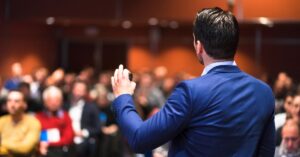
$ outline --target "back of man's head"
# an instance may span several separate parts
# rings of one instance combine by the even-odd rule
[[[207,8],[202,10],[197,13],[194,23],[194,27],[193,31],[196,41],[199,40],[204,47],[207,54],[211,57],[215,59],[233,59],[237,48],[239,37],[239,28],[238,23],[235,17],[229,12],[221,9],[217,7],[213,8]]]

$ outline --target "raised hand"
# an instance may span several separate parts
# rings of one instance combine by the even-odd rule
[[[111,77],[111,82],[113,90],[113,92],[116,98],[121,95],[124,94],[128,94],[132,95],[134,92],[136,85],[136,83],[132,81],[129,80],[129,73],[130,73],[128,69],[124,69],[123,65],[121,64],[118,69],[115,70],[114,75],[115,76]]]

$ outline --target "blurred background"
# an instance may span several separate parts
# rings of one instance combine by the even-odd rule
[[[68,112],[71,118],[67,125],[79,123],[77,115],[72,113],[72,107],[76,107],[82,99],[86,105],[97,109],[89,109],[95,113],[85,115],[97,115],[92,118],[83,116],[86,121],[95,120],[88,132],[95,132],[84,137],[90,150],[84,152],[84,157],[127,156],[149,156],[160,157],[167,156],[168,144],[141,155],[137,155],[131,151],[117,125],[110,107],[114,98],[112,92],[110,81],[112,70],[121,64],[133,71],[137,87],[134,97],[135,104],[138,112],[144,120],[152,116],[162,108],[166,100],[178,82],[196,77],[201,74],[203,67],[198,61],[194,52],[192,30],[194,17],[201,8],[217,6],[230,11],[236,16],[240,25],[240,41],[235,61],[242,70],[266,82],[272,87],[276,101],[276,113],[275,120],[277,132],[277,145],[281,145],[281,128],[288,116],[297,119],[300,125],[300,107],[289,108],[292,106],[300,106],[300,88],[299,84],[300,76],[299,64],[300,54],[300,0],[105,0],[0,0],[0,119],[13,114],[7,108],[7,99],[10,95],[9,91],[17,89],[24,95],[24,100],[28,106],[25,112],[36,116],[42,126],[42,130],[34,130],[39,134],[44,132],[49,121],[43,119],[43,115],[48,112],[51,105],[57,105],[47,101],[42,95],[51,86],[59,87],[53,92],[59,95],[62,90],[63,98],[55,97],[59,105],[53,113],[64,110]],[[58,145],[45,144],[42,137],[35,142],[29,155],[35,154],[45,156],[45,150],[62,152],[64,157],[83,157],[75,153],[80,150],[76,142],[77,137],[83,138],[83,131],[73,126],[69,130],[69,142]],[[14,141],[13,146],[23,149],[19,141],[16,142],[5,136],[2,129],[8,127],[0,125],[1,140]],[[1,145],[10,152],[18,151]],[[16,132],[23,131],[19,129],[9,129]],[[60,123],[68,123],[65,119]],[[70,106],[64,108],[65,103]],[[300,147],[295,148],[300,152]],[[20,138],[26,137],[21,134]],[[16,139],[13,134],[12,139]],[[51,157],[48,152],[47,157]]]
[[[257,77],[262,77],[270,79],[275,78],[280,71],[285,71],[294,78],[299,79],[300,73],[296,68],[300,55],[299,51],[300,45],[300,0],[294,0],[203,0],[112,0],[108,1],[96,0],[89,0],[85,1],[79,0],[0,0],[0,70],[2,77],[8,77],[10,73],[10,66],[15,62],[19,62],[23,65],[25,74],[30,72],[36,67],[46,67],[52,70],[58,67],[77,72],[84,67],[92,66],[97,70],[110,70],[122,63],[132,70],[136,71],[146,68],[150,69],[161,65],[166,67],[169,71],[168,75],[173,75],[179,72],[186,72],[196,76],[200,74],[203,68],[198,62],[194,54],[192,42],[192,26],[195,13],[202,8],[216,6],[232,11],[239,20],[241,30],[239,48],[236,60],[240,68]]]

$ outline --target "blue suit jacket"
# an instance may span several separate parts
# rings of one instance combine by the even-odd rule
[[[162,109],[152,117],[145,121],[140,118],[135,109],[133,100],[131,96],[126,94],[117,97],[113,103],[113,108],[116,115],[117,121],[120,126],[123,133],[127,138],[130,145],[135,152],[144,152],[155,148],[171,140],[171,145],[168,156],[226,157],[251,157],[256,156],[273,157],[275,149],[274,104],[274,98],[271,89],[264,83],[240,71],[237,66],[227,66],[218,66],[209,71],[208,74],[198,78],[181,82],[175,89]]]

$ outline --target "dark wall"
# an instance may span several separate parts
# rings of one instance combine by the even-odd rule
[[[1,25],[0,34],[0,76],[6,77],[10,75],[10,65],[16,62],[20,62],[23,64],[25,73],[30,73],[34,69],[43,66],[50,67],[48,68],[54,67],[58,64],[56,63],[57,55],[57,46],[55,36],[53,30],[45,25],[41,25],[29,23],[25,23],[9,22]]]

